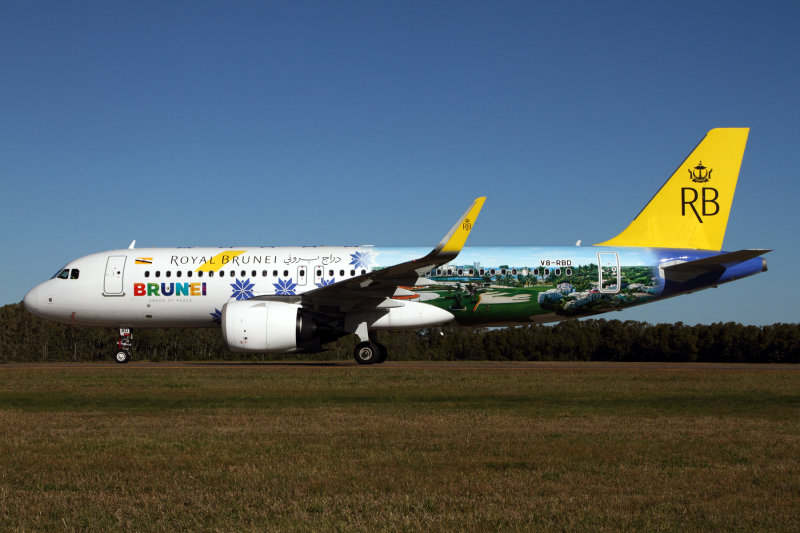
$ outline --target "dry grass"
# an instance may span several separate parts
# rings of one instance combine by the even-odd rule
[[[0,369],[0,530],[115,530],[138,531],[209,530],[477,530],[514,528],[564,530],[796,530],[800,528],[800,373],[624,370],[527,370],[435,368],[282,367],[259,365],[236,368],[166,369],[118,368]]]

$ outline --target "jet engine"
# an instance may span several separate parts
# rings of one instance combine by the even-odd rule
[[[316,324],[309,316],[305,315],[300,305],[282,302],[257,300],[229,301],[222,309],[221,319],[223,338],[231,351],[287,353],[319,350],[321,344]]]

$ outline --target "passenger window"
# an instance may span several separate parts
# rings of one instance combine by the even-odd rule
[[[144,277],[147,278],[151,277],[150,276],[150,272],[149,271],[145,271],[144,273]]]
[[[366,270],[364,269],[362,269],[361,272],[362,275],[366,274]]]
[[[257,277],[257,271],[255,270],[254,269],[251,273],[253,278]]]
[[[319,269],[317,269],[316,272],[316,277],[322,277],[322,271]]]
[[[203,277],[203,271],[198,271],[197,274],[198,277]]]
[[[283,277],[288,277],[289,275],[289,274],[288,270],[284,270],[283,273]]]
[[[333,270],[329,270],[328,273],[329,277],[333,277],[334,276],[334,272]]]
[[[278,276],[278,272],[277,270],[273,270],[272,275],[273,277],[277,278]]]
[[[341,269],[339,273],[340,277],[342,277],[346,274],[345,273],[344,269]]]
[[[158,278],[160,277],[160,271],[156,271],[155,273],[155,277]]]
[[[356,275],[356,271],[353,269],[351,269],[350,274],[351,276],[355,276]]]
[[[171,277],[171,271],[166,271],[166,274],[165,274],[167,278]]]
[[[186,273],[187,277],[192,277],[192,271],[187,271]]]
[[[224,277],[224,271],[222,270],[221,269],[219,273],[220,277]]]
[[[70,278],[73,279],[78,279],[79,277],[79,270],[77,269],[72,269],[71,272]]]
[[[214,277],[214,271],[209,271],[208,274],[209,277]],[[200,276],[202,273],[203,272],[199,272]]]
[[[176,271],[176,277],[181,277],[182,275],[182,271]]]
[[[262,272],[262,277],[267,277],[268,275],[268,271],[264,270]]]
[[[571,276],[572,274],[572,270],[571,268],[567,268],[566,271],[566,276]]]
[[[247,271],[243,270],[241,272],[241,276],[243,279],[246,275],[246,272]]]
[[[230,277],[235,277],[235,271],[231,270],[229,273]]]

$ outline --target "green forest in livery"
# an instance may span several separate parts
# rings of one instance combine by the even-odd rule
[[[453,267],[453,272],[462,272],[462,276],[428,276],[434,284],[415,288],[413,299],[437,306],[452,312],[460,323],[476,323],[536,320],[547,320],[545,315],[578,316],[597,313],[641,303],[657,296],[661,289],[656,269],[649,266],[620,266],[619,287],[616,267],[604,267],[602,281],[596,263],[568,268],[532,269],[512,269],[504,264],[494,270],[494,276],[487,270],[484,276],[467,274],[476,270],[471,266]]]

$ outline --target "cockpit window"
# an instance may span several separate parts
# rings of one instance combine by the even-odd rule
[[[79,277],[79,269],[73,269],[71,270],[70,279],[78,279]]]
[[[57,274],[53,276],[53,278],[66,279],[68,279],[69,275],[69,269],[61,269]]]

